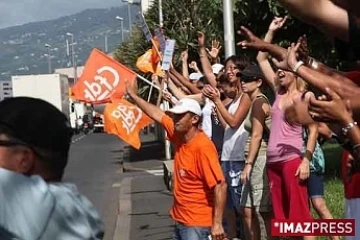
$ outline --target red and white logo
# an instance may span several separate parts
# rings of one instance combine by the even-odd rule
[[[325,219],[303,220],[288,220],[272,219],[271,226],[271,236],[286,236],[288,237],[293,236],[355,236],[355,219]]]

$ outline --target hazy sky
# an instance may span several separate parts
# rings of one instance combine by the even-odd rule
[[[120,0],[0,0],[0,28],[32,22],[44,20],[53,19],[64,16],[73,14],[89,8],[106,8],[114,6],[120,6],[123,2]]]

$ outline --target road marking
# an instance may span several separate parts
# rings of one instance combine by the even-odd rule
[[[117,188],[121,187],[121,183],[113,183],[112,186],[113,188]]]
[[[76,143],[75,142],[79,141],[87,136],[87,135],[84,134],[82,135],[77,138],[73,140],[72,139],[72,143]]]
[[[156,176],[163,176],[164,174],[164,170],[162,169],[154,169],[150,170],[146,170],[146,172]]]

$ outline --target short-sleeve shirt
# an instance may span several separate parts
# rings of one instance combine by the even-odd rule
[[[213,221],[214,199],[214,188],[217,183],[224,182],[224,176],[221,169],[216,149],[214,145],[207,135],[201,130],[188,142],[183,142],[179,136],[174,130],[174,122],[169,116],[165,115],[162,119],[162,124],[168,135],[168,139],[175,144],[174,169],[174,202],[170,213],[174,220],[188,226],[208,227],[212,226]]]

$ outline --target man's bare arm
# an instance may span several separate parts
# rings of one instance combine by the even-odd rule
[[[162,119],[165,114],[160,108],[150,103],[149,103],[143,99],[134,92],[132,91],[128,91],[129,96],[133,99],[137,106],[147,115],[155,121],[159,123],[163,122],[162,121]]]
[[[329,0],[278,0],[290,13],[305,22],[316,27],[325,34],[329,36],[336,37],[344,41],[349,42],[349,33],[348,35],[349,28],[348,15],[346,11],[333,3]]]
[[[214,209],[214,221],[213,225],[217,224],[221,224],[222,226],[223,214],[226,202],[227,189],[227,185],[225,182],[221,182],[221,183],[216,184],[214,188],[214,196],[215,200]]]

